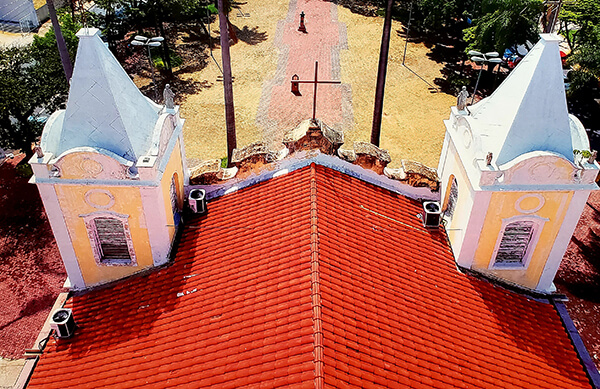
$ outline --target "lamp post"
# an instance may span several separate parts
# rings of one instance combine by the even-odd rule
[[[471,60],[475,62],[481,63],[480,71],[476,83],[472,98],[471,105],[473,104],[474,100],[477,90],[483,68],[483,63],[490,63],[497,64],[503,62],[499,57],[498,59],[499,53],[497,52],[489,52],[485,54],[474,50],[472,50],[467,53],[471,56]]]
[[[162,41],[164,41],[164,38],[159,36],[159,37],[148,38],[140,35],[136,35],[131,43],[132,45],[137,46],[146,46],[148,51],[148,57],[150,65],[151,71],[151,76],[155,89],[155,101],[159,100],[158,99],[158,94],[157,85],[155,81],[153,64],[150,47],[156,47],[160,46]]]

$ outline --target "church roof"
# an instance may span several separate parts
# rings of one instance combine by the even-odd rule
[[[573,161],[573,148],[579,146],[573,144],[570,121],[567,107],[559,48],[560,37],[552,34],[541,34],[541,39],[523,59],[492,95],[469,108],[471,115],[469,119],[471,126],[481,134],[484,152],[491,151],[499,166],[521,155],[533,151],[548,151],[558,153]],[[572,135],[578,139],[581,135],[576,133]]]
[[[72,78],[66,110],[61,112],[46,125],[42,139],[42,147],[44,151],[53,153],[57,156],[70,149],[87,146],[105,149],[134,163],[150,149],[154,130],[161,108],[143,95],[110,51],[99,37],[99,30],[94,28],[84,28],[77,34],[80,40]]]
[[[173,264],[165,268],[68,299],[78,326],[73,338],[65,340],[50,339],[30,381],[29,388],[99,387],[108,388],[141,387],[241,387],[246,385],[312,387],[450,387],[587,388],[591,386],[553,304],[532,300],[457,271],[445,232],[425,230],[419,217],[421,203],[328,168],[313,165],[212,200],[207,214],[187,221]]]

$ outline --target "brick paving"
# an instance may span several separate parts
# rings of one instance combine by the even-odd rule
[[[312,117],[314,84],[300,84],[300,97],[291,93],[291,80],[293,75],[298,75],[301,80],[314,80],[315,61],[319,62],[318,80],[341,80],[340,51],[348,49],[346,25],[338,21],[337,6],[329,2],[318,2],[307,0],[290,0],[287,17],[278,23],[274,41],[274,45],[279,51],[278,65],[273,78],[264,82],[257,117],[257,124],[263,131],[263,140],[275,149],[283,148],[281,141],[285,132],[297,126],[301,121]],[[349,84],[322,84],[318,85],[316,116],[332,127],[339,129],[350,128],[353,123],[351,89]],[[298,31],[301,11],[305,13],[306,33]]]

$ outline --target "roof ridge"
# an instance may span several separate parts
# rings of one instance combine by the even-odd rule
[[[322,309],[320,285],[319,247],[317,204],[317,193],[316,170],[314,161],[310,166],[311,167],[310,180],[310,218],[311,230],[310,234],[311,248],[311,300],[313,324],[314,346],[315,384],[315,389],[321,389],[324,385],[324,348],[322,318]]]

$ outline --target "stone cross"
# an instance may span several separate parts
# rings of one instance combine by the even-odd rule
[[[322,80],[318,80],[318,60],[315,63],[315,73],[314,80],[298,80],[293,77],[291,81],[292,85],[292,92],[299,91],[298,84],[301,83],[310,83],[314,84],[313,108],[313,112],[312,121],[316,120],[316,113],[317,91],[317,87],[319,83],[326,84],[341,84],[341,81]]]

